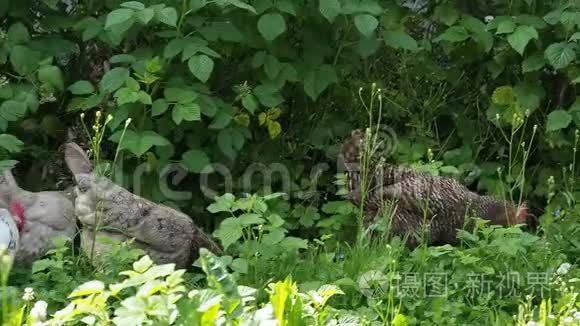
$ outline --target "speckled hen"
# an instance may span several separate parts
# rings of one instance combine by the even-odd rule
[[[387,164],[378,160],[379,153],[375,153],[366,165],[369,172],[364,202],[365,224],[369,225],[378,217],[385,207],[392,207],[391,232],[402,237],[409,235],[408,244],[414,247],[424,229],[429,244],[455,243],[458,229],[463,229],[466,216],[479,217],[499,225],[511,225],[525,223],[527,216],[527,208],[525,203],[518,205],[489,196],[480,195],[471,191],[453,178],[427,175],[410,169]],[[340,152],[349,180],[348,187],[350,200],[359,207],[361,203],[361,153],[368,138],[363,130],[355,130],[343,144]]]

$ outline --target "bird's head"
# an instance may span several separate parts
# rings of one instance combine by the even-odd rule
[[[26,222],[25,209],[21,202],[16,200],[15,200],[10,203],[10,211],[17,225],[19,232],[22,232],[24,226]]]

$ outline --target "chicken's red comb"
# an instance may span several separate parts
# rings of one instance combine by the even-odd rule
[[[10,211],[16,220],[17,228],[18,226],[19,231],[22,231],[22,229],[25,223],[25,209],[22,204],[18,201],[12,201],[10,204]]]

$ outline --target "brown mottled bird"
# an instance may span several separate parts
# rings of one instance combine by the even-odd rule
[[[361,153],[366,147],[366,141],[370,139],[364,131],[354,130],[349,138],[343,143],[340,154],[346,169],[349,180],[348,187],[350,200],[360,208],[362,170],[367,170],[367,183],[364,201],[365,224],[369,225],[389,203],[395,203],[391,216],[391,232],[402,237],[409,234],[408,243],[413,248],[425,228],[427,237],[427,243],[433,244],[455,243],[458,229],[463,229],[466,216],[479,217],[499,225],[511,225],[525,223],[527,216],[527,207],[525,203],[518,205],[489,196],[485,196],[472,192],[453,178],[427,175],[410,169],[386,164],[378,159],[376,154],[371,156],[365,168],[361,168]]]

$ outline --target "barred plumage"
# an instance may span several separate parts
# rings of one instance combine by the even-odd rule
[[[457,229],[463,228],[466,216],[480,217],[489,220],[494,224],[509,225],[524,223],[527,215],[527,209],[525,203],[519,206],[512,203],[472,192],[453,178],[426,175],[407,168],[386,164],[378,159],[379,155],[371,155],[366,171],[368,185],[364,201],[365,225],[371,224],[390,202],[395,204],[391,222],[391,232],[401,236],[410,235],[408,241],[411,246],[415,245],[422,230],[426,227],[427,242],[431,244],[453,243],[456,239]],[[349,199],[357,206],[361,206],[361,183],[362,179],[361,154],[365,147],[365,132],[356,129],[342,146],[341,154],[349,179]]]

